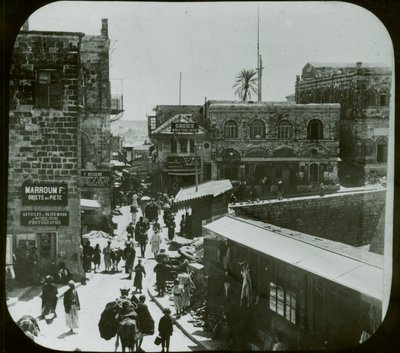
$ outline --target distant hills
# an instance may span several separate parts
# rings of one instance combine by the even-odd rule
[[[122,119],[111,123],[111,131],[112,135],[116,136],[118,135],[124,137],[125,143],[129,144],[133,144],[142,143],[146,140],[149,140],[147,130],[147,120],[122,120]]]

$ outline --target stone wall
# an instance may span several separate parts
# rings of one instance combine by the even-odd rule
[[[245,216],[286,228],[355,246],[359,246],[370,243],[372,238],[376,235],[379,219],[384,211],[386,195],[386,190],[351,193],[346,193],[327,195],[323,197],[306,197],[287,199],[280,201],[270,201],[264,204],[240,206],[234,208],[236,215]],[[380,248],[377,244],[374,248]]]
[[[79,151],[79,135],[80,123],[78,108],[79,47],[82,35],[78,33],[33,32],[21,32],[16,39],[10,74],[9,154],[8,209],[8,233],[12,235],[42,232],[57,232],[57,250],[58,260],[64,260],[72,272],[77,273],[81,271],[79,258],[80,232],[79,184],[80,174]],[[66,206],[30,206],[22,205],[22,185],[24,181],[51,183],[66,182],[68,190],[68,202]],[[57,73],[61,87],[60,92],[61,108],[38,108],[36,103],[38,92],[37,72],[44,69]],[[64,226],[21,226],[20,211],[69,211],[69,224]]]

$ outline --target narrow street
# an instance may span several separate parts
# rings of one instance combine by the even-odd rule
[[[113,274],[99,273],[87,273],[88,280],[86,285],[82,285],[77,288],[81,304],[79,333],[69,334],[65,322],[65,316],[62,299],[59,300],[57,307],[57,317],[48,325],[44,319],[39,322],[41,333],[36,340],[37,343],[52,349],[65,350],[74,350],[78,348],[83,351],[114,351],[115,338],[107,341],[100,337],[98,326],[100,316],[106,304],[116,299],[120,293],[119,289],[126,286],[133,290],[133,280],[128,280],[123,268],[123,260],[119,264],[119,272]],[[153,270],[155,263],[150,250],[150,246],[146,247],[146,257],[143,261],[147,274],[143,282],[144,289],[143,293],[147,296],[146,303],[155,322],[155,334],[144,338],[142,349],[148,352],[161,351],[160,347],[153,344],[156,336],[158,322],[162,315],[161,311],[155,303],[151,301],[147,293],[147,288],[155,284],[155,278]],[[21,316],[27,314],[36,317],[40,314],[40,287],[29,292],[15,305],[8,309],[16,322]],[[192,351],[199,350],[195,343],[182,333],[179,328],[175,327],[171,340],[170,351]],[[125,228],[129,221],[129,207],[125,205],[122,209],[123,214],[115,219],[118,223],[118,235],[113,244],[119,243],[123,245],[126,235]],[[99,243],[102,248],[108,239],[100,239],[96,241],[91,241],[91,246]],[[166,235],[166,228],[162,228],[164,239]],[[137,256],[141,251],[136,247]],[[102,262],[101,271],[105,267]],[[138,262],[136,257],[135,264]]]

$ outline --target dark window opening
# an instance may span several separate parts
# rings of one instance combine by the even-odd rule
[[[251,139],[255,139],[264,138],[265,136],[265,126],[263,122],[263,121],[257,119],[251,123],[250,130],[250,137]]]
[[[190,153],[194,153],[195,151],[195,145],[194,140],[190,140]]]
[[[380,106],[387,106],[389,105],[389,101],[388,97],[389,98],[387,94],[386,93],[382,93],[380,96]]]
[[[52,70],[39,70],[37,73],[36,98],[35,105],[39,108],[53,108],[58,109],[62,107],[62,90],[61,83],[59,75],[56,71]]]
[[[323,125],[321,121],[316,119],[309,121],[309,123],[307,129],[307,138],[312,140],[323,139]]]
[[[377,146],[377,162],[378,162],[382,163],[387,162],[387,143],[385,142],[379,142]]]
[[[238,129],[237,124],[233,121],[228,121],[224,126],[224,136],[227,138],[237,138],[238,136]]]
[[[315,164],[315,163],[310,165],[310,181],[313,182],[318,182],[318,169],[319,171],[318,164]]]
[[[188,151],[187,139],[180,139],[180,152],[183,153],[187,153]]]
[[[364,157],[367,157],[372,156],[373,152],[373,147],[371,142],[368,141],[364,143],[363,149],[363,153]]]
[[[171,140],[171,153],[177,153],[177,141],[175,140]]]

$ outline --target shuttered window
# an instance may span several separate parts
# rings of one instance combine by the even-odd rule
[[[37,73],[36,98],[35,102],[35,106],[39,108],[53,108],[57,109],[62,108],[62,90],[60,78],[58,72],[54,70],[39,70]]]

